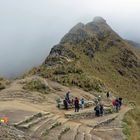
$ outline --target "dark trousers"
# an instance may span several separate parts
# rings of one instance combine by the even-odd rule
[[[75,112],[79,112],[79,106],[75,106]]]
[[[97,109],[95,114],[98,118],[100,115],[100,111],[98,110]]]
[[[67,111],[68,109],[68,103],[64,103],[64,106]]]

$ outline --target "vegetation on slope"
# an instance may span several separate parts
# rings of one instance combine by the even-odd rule
[[[139,118],[140,114],[140,107],[136,107],[136,108],[128,112],[125,116],[123,120],[124,121],[124,125],[123,123],[124,129],[123,128],[124,135],[125,133],[127,137],[126,140],[140,140],[140,116]]]
[[[10,81],[6,80],[5,79],[0,77],[0,90],[2,90],[6,88],[10,83]]]
[[[24,81],[23,84],[24,84],[23,89],[31,91],[35,91],[40,92],[46,94],[48,93],[50,89],[49,88],[47,85],[47,83],[42,79],[38,77],[35,77],[30,79],[29,77],[29,79]]]

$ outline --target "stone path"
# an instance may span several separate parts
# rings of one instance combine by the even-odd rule
[[[33,138],[40,138],[43,140],[121,140],[123,137],[121,123],[123,116],[130,108],[124,106],[120,112],[112,114],[108,114],[102,117],[99,117],[91,119],[70,120],[58,115],[53,114],[49,112],[45,113],[39,113],[34,115],[20,123],[16,124],[16,127],[21,130],[25,132],[30,136]]]

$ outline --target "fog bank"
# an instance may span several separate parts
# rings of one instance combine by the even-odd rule
[[[56,44],[58,43],[65,33],[69,31],[71,27],[80,22],[86,23],[92,20],[96,16],[101,16],[106,19],[108,24],[120,35],[124,38],[138,42],[140,42],[140,5],[140,0],[119,0],[115,1],[109,0],[72,0],[68,1],[64,0],[11,0],[0,0],[0,75],[8,78],[15,77],[21,75],[26,71],[30,70],[34,66],[36,66],[42,63],[49,53],[50,49]]]

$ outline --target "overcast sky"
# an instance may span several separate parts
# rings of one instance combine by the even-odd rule
[[[56,44],[58,43],[65,33],[69,31],[71,27],[80,22],[86,23],[92,20],[96,16],[101,16],[106,19],[108,24],[117,32],[123,37],[129,39],[140,42],[140,0],[0,0],[0,76],[13,77],[18,76],[33,67],[38,65],[42,63],[49,53],[50,49]]]

